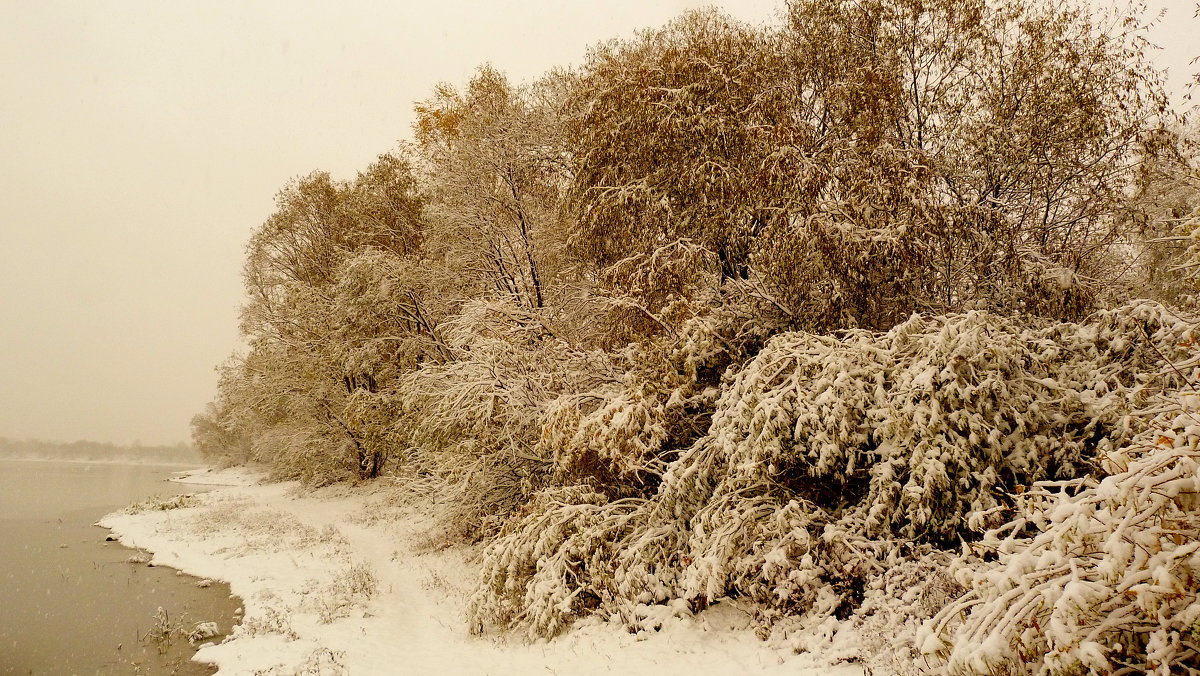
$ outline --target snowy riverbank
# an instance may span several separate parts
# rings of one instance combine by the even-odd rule
[[[221,674],[462,674],[466,675],[585,674],[638,674],[702,676],[709,674],[863,674],[859,667],[773,648],[755,638],[747,614],[730,604],[718,604],[693,618],[668,620],[659,632],[631,635],[612,625],[591,621],[556,640],[525,643],[519,637],[472,636],[462,612],[475,575],[470,549],[425,552],[420,545],[431,523],[421,510],[392,501],[387,486],[327,489],[300,497],[295,483],[259,484],[259,475],[242,467],[219,471],[201,471],[179,478],[183,482],[223,486],[195,496],[181,507],[112,514],[100,521],[128,545],[153,551],[155,563],[175,567],[200,577],[224,580],[245,602],[245,619],[225,642],[203,648],[196,658],[219,665]]]

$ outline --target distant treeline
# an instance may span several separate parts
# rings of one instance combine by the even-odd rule
[[[182,443],[171,446],[122,445],[91,441],[60,442],[40,440],[19,440],[0,437],[0,459],[40,459],[69,461],[122,462],[144,464],[203,464],[200,456],[192,446]]]

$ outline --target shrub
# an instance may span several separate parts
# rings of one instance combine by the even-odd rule
[[[1200,402],[1195,394],[1178,394],[1171,409],[1161,414],[1153,427],[1102,460],[1111,476],[1039,483],[1019,497],[1017,518],[990,533],[974,549],[994,552],[998,562],[964,567],[958,576],[971,590],[939,613],[925,627],[922,649],[945,660],[947,673],[1114,674],[1155,674],[1196,673],[1200,664],[1200,492]]]
[[[1178,373],[1154,380],[1164,360],[1184,357],[1193,335],[1187,324],[1156,304],[1138,304],[1096,314],[1084,325],[1022,320],[979,312],[936,318],[915,317],[884,334],[855,331],[836,337],[797,333],[779,335],[724,385],[707,433],[670,463],[656,492],[649,499],[606,503],[597,491],[555,493],[537,502],[490,547],[484,558],[485,579],[471,606],[476,620],[527,626],[536,633],[555,633],[573,617],[596,609],[619,614],[633,605],[682,598],[697,608],[724,596],[746,596],[787,614],[813,609],[845,616],[861,603],[868,580],[894,562],[963,540],[977,540],[988,527],[1002,524],[1013,505],[1009,495],[1040,480],[1068,480],[1100,470],[1096,462],[1125,444],[1139,429],[1127,415],[1156,388],[1181,386]]]

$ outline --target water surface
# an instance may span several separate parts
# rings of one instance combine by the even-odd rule
[[[172,569],[128,562],[136,552],[104,539],[110,532],[93,524],[106,514],[143,498],[193,492],[204,488],[165,481],[176,467],[17,461],[0,461],[0,674],[114,674],[212,674],[214,669],[188,660],[195,651],[186,640],[175,637],[169,646],[153,638],[156,611],[162,607],[171,626],[192,625],[200,621],[216,621],[222,632],[229,632],[238,600],[230,598],[227,584],[198,589],[195,578],[179,575]]]

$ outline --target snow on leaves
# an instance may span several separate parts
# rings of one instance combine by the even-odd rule
[[[991,532],[973,549],[995,552],[997,563],[961,567],[958,577],[971,591],[938,613],[922,632],[921,648],[946,660],[950,674],[1015,671],[1039,674],[1171,674],[1192,672],[1200,657],[1200,513],[1196,509],[1200,486],[1200,403],[1193,392],[1173,394],[1169,408],[1128,445],[1100,459],[1111,476],[1039,483],[1018,498],[1018,518]]]
[[[535,633],[555,633],[577,615],[594,609],[624,617],[634,605],[682,598],[697,608],[723,596],[744,596],[787,612],[851,613],[860,603],[867,581],[899,557],[980,537],[982,530],[1006,522],[1015,507],[1012,496],[1039,481],[1066,480],[1084,473],[1128,444],[1140,429],[1130,413],[1159,388],[1183,385],[1172,370],[1154,379],[1166,361],[1184,359],[1193,330],[1160,306],[1144,302],[1097,314],[1084,324],[1021,321],[981,312],[938,318],[915,317],[883,335],[858,330],[839,337],[781,333],[725,383],[709,431],[670,464],[656,493],[646,500],[626,501],[574,503],[561,496],[542,502],[491,546],[485,559],[486,579],[472,604],[476,618],[527,627]],[[575,552],[543,560],[537,552]]]

